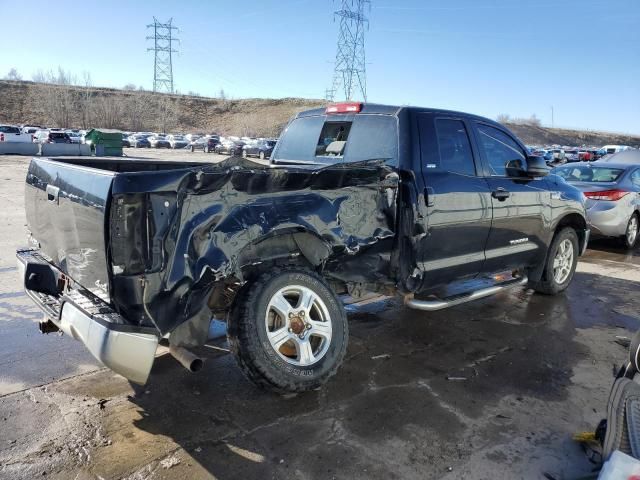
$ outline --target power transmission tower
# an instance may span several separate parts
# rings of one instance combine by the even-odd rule
[[[339,33],[332,86],[326,90],[326,100],[333,101],[339,92],[344,92],[344,100],[353,100],[354,94],[359,93],[363,100],[367,101],[365,50],[365,44],[364,33],[369,24],[368,19],[365,15],[365,8],[370,10],[371,6],[370,0],[341,0],[341,9],[334,12],[334,18],[339,17]]]
[[[172,18],[166,23],[161,23],[154,16],[154,23],[147,25],[147,29],[153,29],[153,35],[145,37],[148,40],[154,40],[154,46],[151,48],[147,48],[147,51],[154,51],[154,71],[153,92],[174,93],[174,87],[172,65],[172,54],[178,51],[172,47],[174,42],[179,42],[179,40],[173,36],[173,31],[178,29],[172,23]]]

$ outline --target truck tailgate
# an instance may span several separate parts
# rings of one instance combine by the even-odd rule
[[[106,226],[110,192],[112,181],[115,174],[111,172],[47,159],[39,159],[33,158],[30,164],[26,180],[25,203],[28,228],[34,240],[40,244],[41,252],[65,273],[98,296],[109,302],[109,274],[106,250]]]

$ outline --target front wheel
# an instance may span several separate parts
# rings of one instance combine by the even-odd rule
[[[530,284],[531,288],[540,293],[550,295],[554,295],[566,290],[571,282],[575,273],[579,252],[579,244],[577,234],[573,228],[567,227],[559,231],[554,238],[549,249],[544,270],[540,281]]]
[[[348,329],[345,311],[336,295],[322,277],[313,272],[300,268],[275,269],[263,274],[256,279],[245,284],[238,294],[228,318],[228,340],[240,368],[251,381],[260,386],[278,392],[302,392],[318,388],[334,375],[342,362],[346,351],[348,336]]]
[[[638,235],[640,226],[639,218],[637,213],[634,213],[629,220],[623,240],[624,244],[627,249],[633,249],[636,245],[638,239]]]

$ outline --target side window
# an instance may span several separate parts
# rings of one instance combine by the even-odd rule
[[[439,170],[465,175],[474,176],[476,173],[471,146],[465,125],[462,121],[449,119],[437,119],[435,122],[436,134],[439,156],[439,164],[435,165],[431,164],[424,165],[428,169],[436,168]]]
[[[508,176],[508,170],[512,169],[517,170],[522,170],[526,169],[526,158],[525,154],[518,144],[509,136],[500,130],[487,125],[478,124],[479,143],[485,154],[490,170],[491,176]]]
[[[632,183],[637,187],[640,187],[640,169],[637,169],[632,173],[631,178]]]

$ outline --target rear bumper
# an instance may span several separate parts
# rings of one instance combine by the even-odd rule
[[[34,290],[27,287],[27,273],[32,277],[28,285],[33,285],[34,266],[39,266],[39,273],[44,268],[58,278],[64,275],[58,268],[49,263],[35,250],[19,250],[16,255],[20,279],[27,294],[53,323],[66,334],[83,343],[92,355],[105,366],[135,383],[144,384],[147,380],[154,361],[159,338],[154,328],[134,326],[128,323],[106,303],[79,285],[57,295]]]
[[[627,207],[621,204],[617,205],[612,202],[600,202],[592,206],[587,211],[587,217],[594,235],[609,237],[620,237],[625,235],[628,222],[633,212],[633,207]]]

